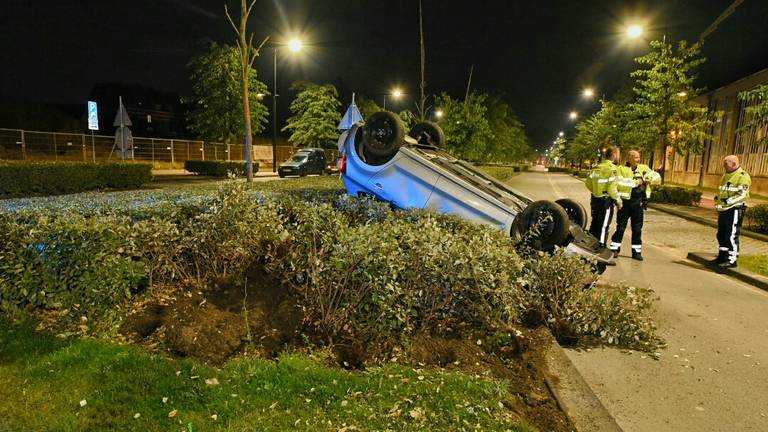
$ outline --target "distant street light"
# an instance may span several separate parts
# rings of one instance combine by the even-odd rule
[[[393,97],[394,99],[398,99],[403,95],[402,91],[399,87],[395,87],[390,91],[389,95]],[[383,96],[383,109],[386,110],[387,96],[386,92]]]
[[[676,94],[680,97],[683,98],[687,96],[687,92],[683,91],[682,91]]]
[[[278,116],[276,104],[277,96],[277,54],[279,45],[275,44],[273,47],[273,59],[274,63],[273,86],[272,92],[273,98],[273,138],[272,143],[273,161],[272,168],[273,172],[277,172],[277,157],[276,153],[277,141],[277,118]],[[303,42],[297,38],[293,38],[284,46],[287,46],[291,52],[298,53],[303,47]]]
[[[590,88],[585,88],[582,93],[582,96],[586,99],[591,99],[594,97],[595,93],[594,89]]]
[[[641,36],[643,32],[643,28],[639,25],[634,24],[636,25],[630,25],[627,29],[626,33],[629,38],[631,39],[635,39]]]
[[[435,113],[435,117],[438,119],[442,118],[444,114],[442,110],[437,110]]]
[[[572,111],[571,113],[570,111],[569,117],[571,120],[575,120],[577,119],[579,115],[576,111]]]
[[[564,131],[560,131],[558,135],[559,137],[563,137],[564,135]]]

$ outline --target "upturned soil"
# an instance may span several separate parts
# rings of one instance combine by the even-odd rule
[[[308,343],[320,345],[327,342],[303,321],[303,316],[295,300],[279,281],[260,268],[253,268],[239,284],[224,279],[201,290],[191,290],[186,287],[170,287],[160,290],[142,304],[136,305],[119,330],[125,338],[152,351],[164,350],[174,356],[195,358],[211,365],[220,365],[234,356],[244,354],[274,359],[285,348],[306,349]],[[389,353],[390,358],[396,356],[399,363],[439,367],[471,374],[483,374],[489,371],[497,378],[508,380],[513,396],[503,403],[509,410],[543,431],[572,431],[573,427],[547,389],[544,372],[545,368],[544,353],[551,339],[545,336],[546,328],[509,328],[510,338],[502,342],[484,341],[471,334],[456,334],[449,336],[417,335],[406,352]],[[349,369],[360,369],[383,358],[381,350],[366,346],[365,341],[348,340],[333,342],[334,364]]]

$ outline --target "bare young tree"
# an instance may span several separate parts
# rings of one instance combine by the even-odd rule
[[[419,15],[420,37],[420,100],[418,109],[419,113],[419,120],[424,121],[426,116],[425,109],[426,99],[425,90],[426,86],[425,75],[425,47],[423,25],[422,4],[421,0],[419,2]]]
[[[246,7],[246,0],[241,0],[241,8],[239,25],[236,25],[229,12],[226,3],[224,4],[225,13],[237,36],[236,40],[240,55],[242,94],[245,128],[246,176],[248,183],[251,183],[253,178],[253,168],[251,150],[252,137],[251,124],[251,118],[249,97],[250,90],[248,77],[254,62],[264,44],[268,41],[269,37],[268,35],[256,49],[253,45],[253,33],[248,37],[247,30],[247,21],[257,0],[251,0],[251,4]]]

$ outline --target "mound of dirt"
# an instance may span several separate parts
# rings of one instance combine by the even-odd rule
[[[120,329],[121,334],[134,341],[147,341],[162,345],[169,352],[176,355],[195,358],[214,365],[221,364],[233,355],[239,352],[245,343],[260,355],[266,357],[275,357],[285,345],[295,339],[302,322],[301,314],[280,283],[260,268],[255,268],[241,281],[234,282],[223,280],[197,292],[192,292],[182,288],[178,289],[175,296],[165,300],[165,304],[152,303],[125,319]]]

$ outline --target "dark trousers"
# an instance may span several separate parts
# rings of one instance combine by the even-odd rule
[[[620,249],[624,233],[628,223],[631,219],[631,245],[633,253],[642,253],[642,231],[644,219],[644,209],[642,199],[632,200],[624,201],[621,209],[617,213],[617,223],[616,230],[612,237],[610,249],[615,250]]]
[[[738,206],[718,213],[718,229],[717,236],[719,247],[718,262],[724,262],[735,263],[739,255],[739,236],[746,208],[745,206]]]
[[[601,245],[605,246],[608,238],[608,230],[613,216],[615,203],[610,197],[603,197],[599,198],[592,196],[591,199],[591,222],[589,232],[598,239]]]

